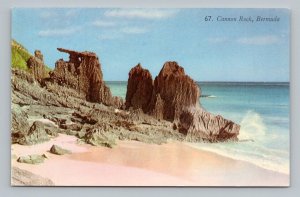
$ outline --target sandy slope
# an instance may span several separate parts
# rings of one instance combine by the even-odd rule
[[[112,149],[103,147],[94,147],[85,144],[81,145],[77,144],[75,137],[61,134],[57,138],[45,143],[31,146],[12,145],[12,155],[20,156],[30,154],[40,154],[45,153],[49,158],[42,164],[36,165],[24,164],[16,162],[16,158],[12,159],[12,165],[43,177],[51,179],[56,185],[63,186],[160,186],[265,186],[289,186],[289,176],[261,168],[249,163],[228,158],[209,152],[196,149],[179,142],[171,142],[163,145],[147,144],[134,141],[119,141],[117,146]],[[54,143],[72,151],[71,155],[58,156],[47,152]]]

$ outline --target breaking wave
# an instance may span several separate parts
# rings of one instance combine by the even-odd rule
[[[210,143],[190,143],[190,145],[196,148],[213,152],[233,159],[245,161],[266,169],[275,171],[287,174],[289,174],[289,151],[276,148],[278,142],[278,138],[286,138],[288,143],[288,134],[286,137],[275,134],[277,133],[272,133],[272,129],[268,128],[263,119],[261,115],[253,111],[248,111],[244,116],[240,123],[241,127],[239,136],[239,142]]]
[[[216,98],[218,96],[212,95],[202,95],[199,97],[206,98]]]
[[[265,138],[267,132],[267,128],[265,124],[264,123],[263,119],[259,114],[252,111],[248,111],[246,115],[243,118],[240,124],[241,126],[240,132],[239,136],[238,136],[240,140],[245,140],[249,139],[254,140],[261,139]]]

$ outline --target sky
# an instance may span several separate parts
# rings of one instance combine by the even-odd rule
[[[290,35],[290,15],[289,10],[283,9],[144,9],[118,9],[82,8],[78,9],[72,8],[15,8],[12,12],[12,38],[19,42],[32,53],[37,49],[41,50],[44,55],[45,63],[53,69],[57,60],[62,58],[67,61],[69,56],[56,50],[60,47],[80,51],[92,51],[98,55],[102,68],[105,81],[126,81],[131,68],[139,63],[151,72],[154,79],[166,61],[175,61],[184,68],[186,73],[197,81],[237,81],[282,82],[289,81]],[[253,22],[233,21],[219,21],[216,19],[236,17],[238,21],[240,16],[253,18]],[[266,17],[279,17],[279,22],[256,22],[257,16]],[[211,16],[211,21],[205,21],[205,16]]]

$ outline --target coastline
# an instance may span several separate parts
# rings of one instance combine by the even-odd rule
[[[194,148],[185,143],[172,141],[162,145],[150,144],[134,141],[118,141],[118,145],[112,148],[102,147],[97,147],[85,144],[78,144],[77,137],[59,134],[59,136],[41,144],[30,146],[26,146],[15,144],[12,145],[12,167],[16,167],[21,169],[51,180],[57,186],[284,186],[289,186],[289,175],[265,169],[248,162],[232,159],[215,153]],[[16,162],[16,157],[23,156],[30,154],[46,154],[47,158],[44,163],[35,165],[20,163]],[[72,154],[59,156],[48,152],[50,148],[54,144],[61,146],[72,151]]]
[[[290,183],[290,105],[289,44],[289,14],[281,10],[254,10],[250,11],[218,10],[203,13],[202,9],[172,10],[157,9],[123,10],[116,9],[78,10],[70,17],[67,9],[50,9],[49,23],[44,24],[44,10],[31,11],[20,9],[14,10],[12,35],[11,44],[11,126],[10,130],[11,154],[11,186],[171,186],[288,187]],[[279,27],[254,25],[255,20],[262,22],[278,22]],[[238,21],[244,22],[238,26],[215,24],[221,21]],[[60,29],[62,20],[70,33]],[[245,35],[244,25],[252,22]],[[274,14],[274,18],[266,18],[265,13]],[[223,32],[224,36],[220,37],[216,32]],[[33,21],[30,26],[25,21]],[[177,32],[172,37],[169,32]],[[130,23],[121,18],[130,19]],[[24,34],[20,29],[31,34]],[[270,75],[273,70],[279,71]],[[106,80],[119,80],[110,82]]]
[[[212,147],[211,144],[206,145],[197,143],[193,143],[185,142],[187,145],[193,147],[193,148],[205,151],[214,153],[224,157],[234,159],[232,160],[237,160],[246,162],[267,170],[278,172],[280,173],[289,175],[290,170],[290,166],[286,164],[281,164],[275,163],[266,158],[265,159],[261,158],[257,159],[258,158],[252,158],[246,155],[237,154],[231,153],[233,152],[223,151],[220,147],[216,148]]]

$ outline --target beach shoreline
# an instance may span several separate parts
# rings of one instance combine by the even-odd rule
[[[12,159],[12,166],[32,173],[51,180],[57,186],[280,186],[282,187],[289,186],[289,175],[261,168],[251,163],[230,158],[215,153],[194,148],[183,142],[170,141],[163,145],[141,143],[136,141],[118,141],[116,146],[112,148],[102,147],[97,147],[86,144],[79,144],[76,137],[60,134],[59,136],[41,144],[30,146],[26,146],[13,144],[11,149]],[[25,156],[32,154],[46,154],[47,158],[44,163],[35,165],[20,163],[16,161],[19,156]],[[48,151],[54,143],[73,152],[71,154],[61,156],[52,154]],[[14,187],[19,185],[11,183]]]

